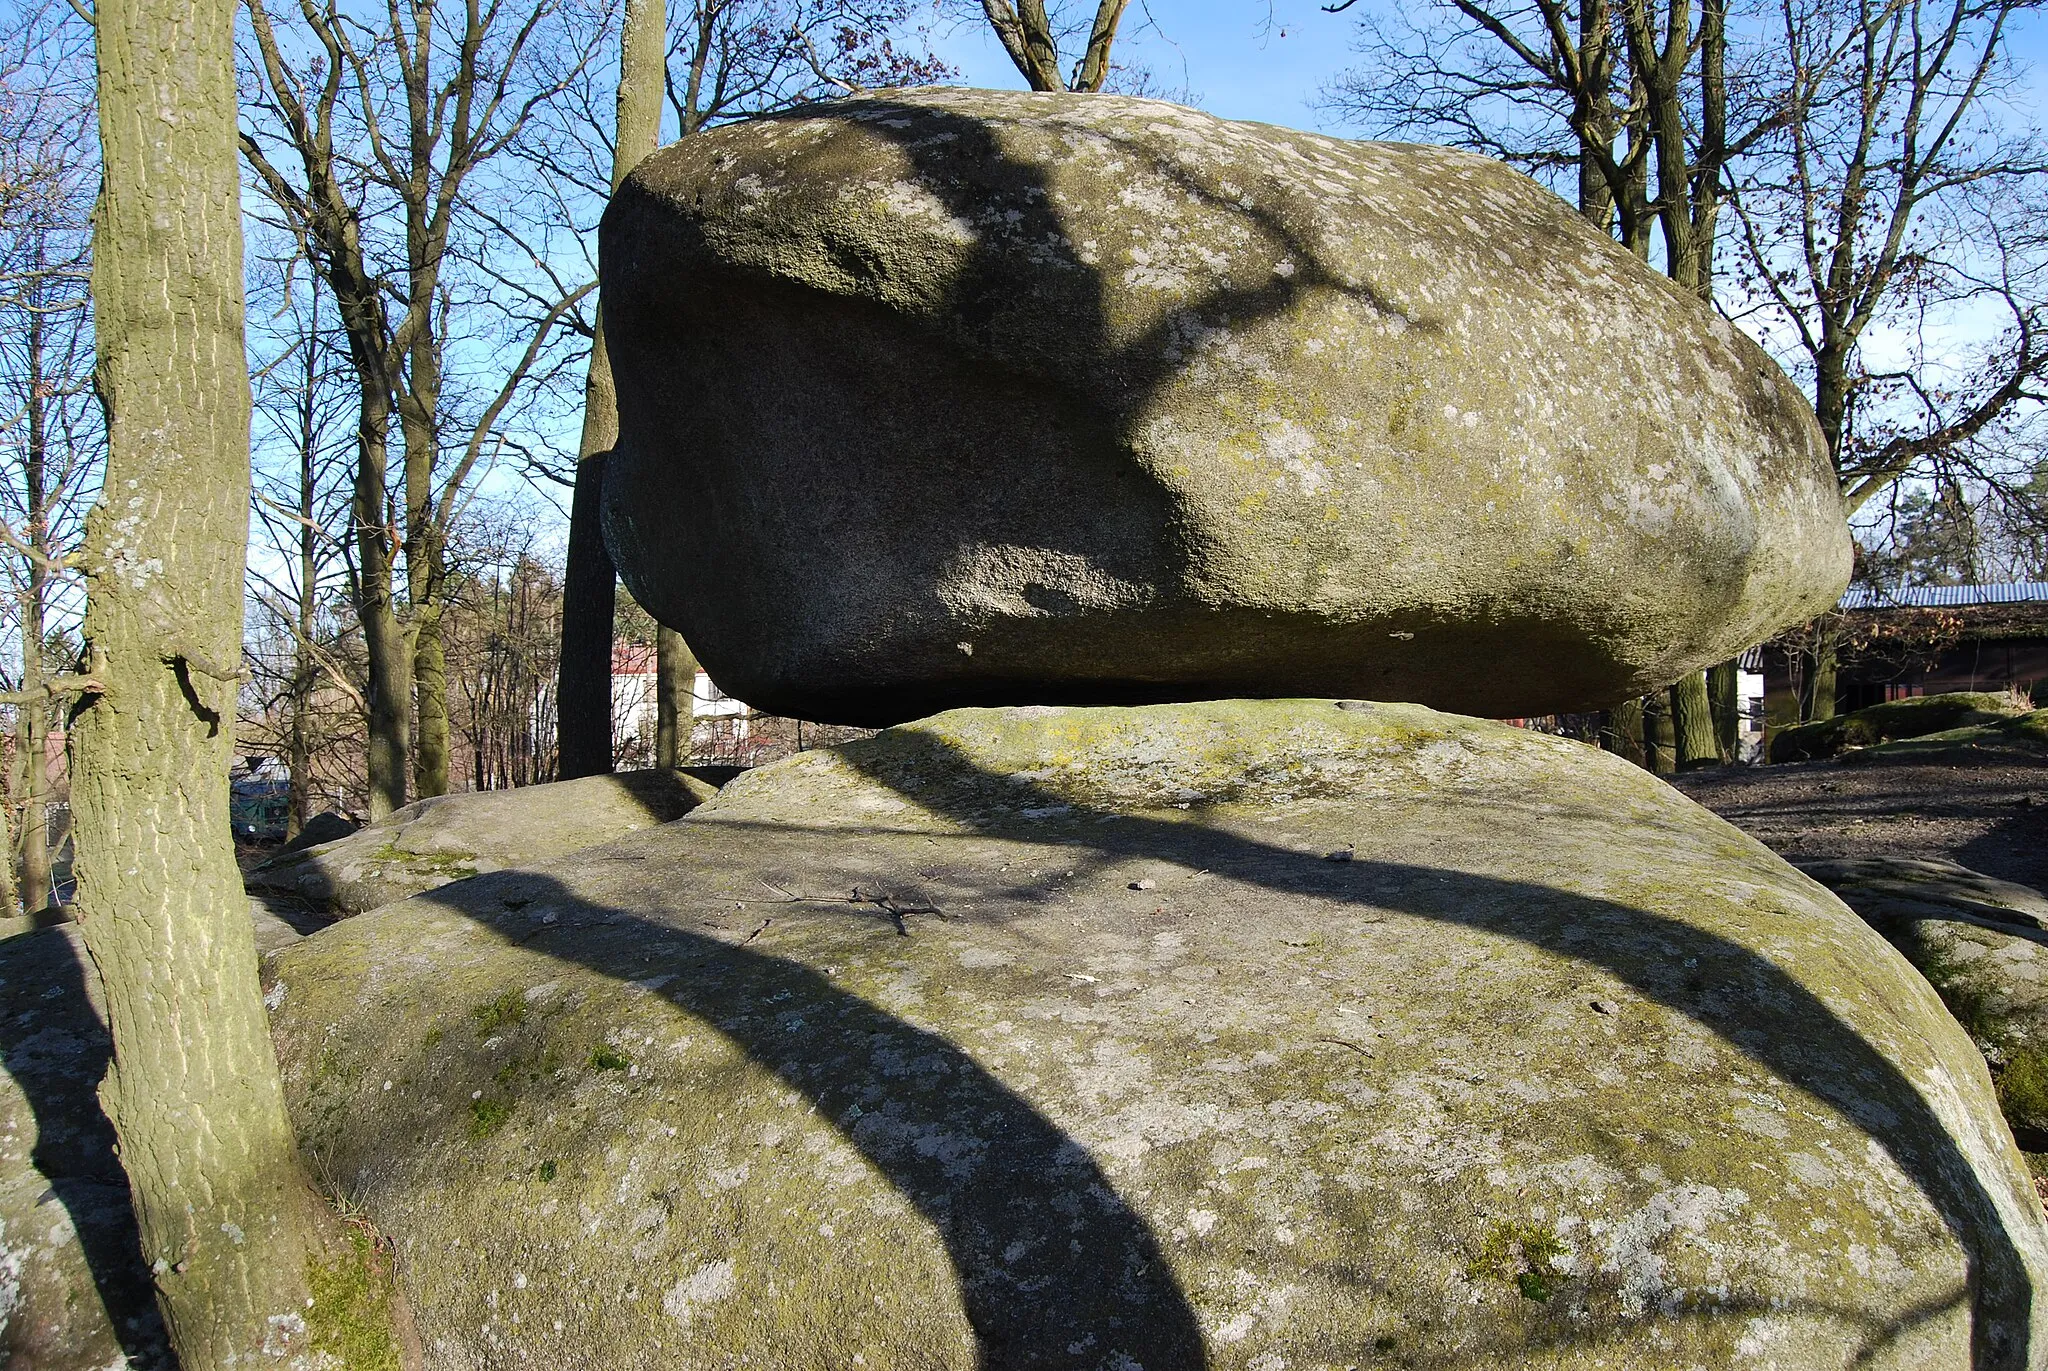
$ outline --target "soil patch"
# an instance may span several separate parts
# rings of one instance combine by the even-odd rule
[[[1795,861],[1888,856],[1947,859],[1998,878],[2048,890],[2048,762],[2001,762],[1973,765],[1821,761],[1704,770],[1669,779],[1676,788],[1786,857]]]

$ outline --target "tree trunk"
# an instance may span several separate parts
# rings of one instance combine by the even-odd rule
[[[317,290],[312,295],[313,316],[303,350],[299,404],[298,541],[297,599],[294,608],[294,656],[289,698],[291,720],[287,744],[289,787],[286,840],[294,839],[312,816],[312,770],[315,747],[310,716],[319,669],[311,651],[316,622],[317,579],[319,574],[319,524],[315,518],[316,459],[319,434],[317,413],[319,296]]]
[[[573,496],[563,599],[563,622],[558,677],[558,774],[564,779],[611,771],[611,665],[616,573],[601,533],[601,495],[605,461],[619,433],[616,398],[599,311],[586,384],[586,403]],[[659,123],[666,86],[667,25],[665,0],[627,0],[621,36],[620,74],[615,112],[614,190],[636,163],[659,146]]]
[[[35,555],[28,558],[21,604],[21,692],[30,698],[17,709],[16,741],[21,760],[19,797],[24,809],[19,839],[20,895],[23,911],[33,916],[51,903],[48,827],[49,779],[48,775],[49,701],[37,697],[46,682],[46,611],[49,574],[38,558],[54,555],[50,545],[47,473],[48,432],[43,364],[44,325],[40,312],[30,312],[24,340],[28,377],[24,486],[27,540]]]
[[[0,909],[12,913],[16,911],[29,912],[20,903],[15,864],[11,859],[14,848],[8,831],[7,806],[0,804]]]
[[[1837,706],[1837,642],[1832,633],[1816,627],[1812,643],[1801,652],[1802,674],[1800,700],[1802,722],[1824,721],[1835,717]]]
[[[1659,775],[1668,775],[1676,771],[1675,739],[1668,691],[1657,691],[1642,698],[1640,705],[1642,713],[1644,750],[1648,768]]]
[[[1709,670],[1707,678],[1708,691],[1718,754],[1724,763],[1732,763],[1738,760],[1741,726],[1738,661],[1731,660],[1716,665]]]
[[[656,691],[657,714],[656,763],[660,768],[675,769],[689,765],[694,714],[694,681],[699,666],[678,632],[659,626],[656,639],[657,672]]]
[[[19,796],[24,809],[19,842],[20,893],[23,911],[33,916],[49,904],[47,702],[36,698],[46,679],[44,655],[47,570],[32,555],[27,561],[24,592],[21,599],[21,692],[30,698],[17,709],[16,743],[21,760]],[[28,542],[36,554],[49,555],[46,481],[47,425],[42,373],[43,329],[40,312],[30,312],[25,339],[28,385],[24,484]]]
[[[1671,705],[1677,769],[1683,771],[1715,765],[1720,759],[1705,673],[1695,670],[1670,687]]]
[[[421,798],[447,794],[450,788],[451,749],[445,647],[442,631],[443,607],[437,598],[415,608],[414,678],[417,707],[415,769],[415,794]]]
[[[439,455],[438,413],[441,394],[438,339],[433,328],[419,328],[410,352],[399,409],[404,456],[405,545],[414,713],[413,795],[420,798],[444,795],[449,789],[449,738],[445,659],[439,624],[444,583],[446,530],[438,525],[434,484]],[[430,250],[417,206],[409,205],[408,256],[414,265],[415,291],[431,301],[439,269],[439,254]]]
[[[314,1276],[329,1259],[347,1260],[331,1214],[303,1178],[268,1029],[228,813],[249,497],[249,390],[243,342],[240,195],[235,157],[234,0],[102,0],[95,6],[103,179],[93,238],[92,291],[108,449],[104,493],[86,528],[87,665],[104,692],[83,697],[73,727],[79,918],[87,950],[103,983],[114,1057],[100,1093],[130,1182],[143,1250],[180,1365],[192,1371],[304,1359],[321,1346],[334,1318],[363,1311],[310,1306]]]
[[[1601,733],[1601,744],[1603,748],[1639,766],[1649,765],[1644,742],[1644,715],[1641,699],[1620,702],[1605,713]]]
[[[599,519],[602,477],[611,437],[603,437],[604,446],[578,460],[573,494],[563,599],[563,622],[557,685],[559,777],[564,780],[611,771],[612,692],[611,667],[616,571],[603,541]],[[591,448],[595,414],[612,408],[610,372],[604,358],[601,322],[587,380],[583,448]]]
[[[33,916],[51,903],[51,865],[48,816],[49,799],[47,703],[34,700],[19,707],[16,738],[21,757],[21,800],[23,808],[19,844],[20,896],[22,911]],[[32,674],[24,671],[24,690],[41,689],[45,675],[39,669]]]
[[[369,817],[374,822],[406,804],[406,779],[410,748],[411,659],[407,638],[397,619],[393,593],[393,557],[384,501],[384,439],[381,430],[372,443],[366,436],[356,472],[355,507],[359,561],[358,616],[363,627],[368,668],[367,768]],[[365,410],[384,405],[383,397],[365,388],[363,400]]]

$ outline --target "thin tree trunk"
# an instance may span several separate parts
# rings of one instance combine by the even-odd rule
[[[14,849],[10,839],[6,805],[0,805],[0,909],[9,914],[28,911],[20,904],[15,865],[12,859]]]
[[[451,755],[445,647],[443,636],[443,610],[438,591],[424,603],[414,605],[414,675],[417,715],[415,766],[415,793],[422,798],[446,794],[450,788]]]
[[[23,814],[19,839],[20,896],[23,912],[34,915],[51,903],[51,862],[48,815],[50,787],[48,773],[48,705],[38,700],[22,705],[18,713],[17,744],[20,751]],[[42,689],[44,671],[24,672],[24,691]]]
[[[1685,771],[1716,764],[1719,760],[1714,721],[1709,701],[1706,677],[1704,671],[1692,671],[1670,688],[1671,708],[1678,771]]]
[[[20,857],[20,896],[24,912],[33,915],[47,907],[51,897],[48,809],[50,788],[48,772],[49,702],[35,697],[42,691],[47,675],[45,660],[48,572],[42,563],[32,556],[28,561],[21,605],[21,692],[32,697],[17,710],[17,745],[21,758],[23,819],[18,837]],[[50,557],[47,475],[47,420],[43,381],[43,322],[39,312],[31,312],[24,339],[29,376],[24,474],[28,543],[38,556]]]
[[[615,429],[615,407],[600,321],[587,379],[583,450],[575,475],[564,589],[563,620],[557,690],[559,774],[563,780],[611,771],[613,621],[615,612],[616,572],[602,537],[599,510],[604,466]],[[595,432],[604,413],[613,414],[612,433]]]
[[[1817,722],[1834,718],[1837,711],[1837,676],[1838,656],[1836,640],[1832,634],[1816,628],[1814,640],[1801,654],[1802,674],[1800,702],[1802,722]]]
[[[393,592],[393,552],[384,495],[389,404],[381,392],[363,388],[364,422],[356,476],[354,508],[359,558],[358,616],[363,627],[368,668],[367,767],[369,816],[374,822],[406,804],[406,778],[410,747],[411,656],[405,634],[397,618]],[[373,410],[380,422],[371,423]]]
[[[420,328],[414,340],[399,409],[404,455],[406,574],[411,623],[414,718],[413,794],[421,798],[443,795],[449,790],[449,734],[445,658],[440,622],[445,581],[445,530],[437,524],[434,478],[439,456],[438,411],[441,388],[437,337],[433,328]],[[414,269],[424,279],[414,289],[432,295],[432,278],[438,275],[439,255],[430,251],[424,227],[409,222],[408,254],[417,265],[431,258],[431,265]],[[419,219],[417,206],[409,206],[409,219]]]
[[[694,714],[694,681],[699,666],[678,632],[659,626],[656,639],[657,678],[656,683],[657,722],[656,763],[660,768],[675,769],[689,765]]]
[[[312,768],[315,749],[310,714],[319,671],[312,654],[319,566],[316,509],[316,452],[318,441],[317,401],[319,373],[319,291],[312,292],[312,314],[304,342],[298,402],[298,560],[297,599],[294,608],[294,657],[289,699],[291,720],[287,743],[289,786],[286,840],[295,838],[312,815]]]
[[[348,1260],[332,1215],[303,1178],[258,985],[254,943],[232,848],[228,806],[249,498],[249,390],[243,342],[240,195],[235,158],[234,0],[102,0],[95,6],[103,180],[95,224],[92,277],[100,391],[107,413],[106,492],[87,523],[87,666],[104,691],[82,698],[73,727],[79,917],[87,949],[104,986],[114,1062],[100,1090],[133,1195],[142,1248],[180,1364],[190,1371],[308,1359],[334,1318],[363,1311],[311,1306],[313,1275],[329,1259]]]
[[[1601,744],[1604,749],[1640,766],[1648,766],[1648,759],[1645,748],[1643,707],[1641,699],[1631,699],[1618,703],[1605,713],[1601,735]]]
[[[564,779],[607,772],[612,769],[612,650],[616,573],[601,533],[601,496],[605,462],[618,436],[618,408],[599,311],[586,385],[586,403],[572,502],[557,691],[558,774]],[[615,112],[614,190],[637,163],[658,146],[661,109],[666,86],[667,23],[665,0],[627,0],[621,36],[620,74]]]
[[[1716,665],[1709,670],[1707,678],[1708,689],[1718,751],[1724,764],[1737,761],[1740,742],[1739,663],[1731,660]]]
[[[1644,750],[1648,769],[1660,775],[1670,774],[1676,771],[1675,739],[1671,715],[1669,691],[1658,691],[1642,698],[1640,705],[1642,713]]]

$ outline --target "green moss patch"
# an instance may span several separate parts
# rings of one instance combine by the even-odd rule
[[[525,1013],[525,998],[518,990],[508,990],[473,1010],[479,1037],[487,1037],[503,1029],[516,1026],[524,1021]]]
[[[512,1107],[511,1102],[493,1097],[481,1097],[471,1100],[468,1132],[471,1139],[483,1139],[498,1131],[510,1117]]]
[[[1549,1229],[1527,1222],[1497,1222],[1490,1227],[1473,1263],[1468,1267],[1468,1276],[1504,1280],[1514,1285],[1523,1297],[1541,1303],[1549,1299],[1565,1276],[1558,1263],[1567,1250]]]
[[[401,1359],[393,1333],[392,1266],[388,1253],[356,1224],[349,1225],[349,1247],[330,1263],[314,1262],[308,1274],[312,1303],[306,1312],[309,1344],[317,1359],[322,1353],[350,1371],[400,1371]]]

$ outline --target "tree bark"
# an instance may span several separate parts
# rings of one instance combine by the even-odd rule
[[[575,474],[563,599],[563,620],[558,679],[558,775],[563,780],[611,771],[612,695],[611,664],[617,575],[601,533],[600,506],[604,465],[616,433],[616,408],[600,315],[587,380],[581,456]]]
[[[439,460],[439,402],[441,395],[439,339],[435,328],[423,325],[415,330],[398,402],[404,454],[405,547],[414,712],[413,794],[423,798],[446,794],[449,789],[449,727],[445,659],[439,621],[444,587],[446,530],[438,523],[435,478]],[[415,297],[424,297],[426,314],[430,319],[445,245],[425,211],[424,199],[428,170],[422,159],[420,127],[424,114],[414,111],[414,183],[407,201],[408,253]],[[412,94],[416,102],[425,94],[422,80]]]
[[[317,406],[319,371],[319,294],[312,293],[312,317],[302,350],[298,407],[298,564],[297,599],[294,608],[294,657],[289,699],[292,715],[287,744],[289,791],[286,839],[294,839],[312,816],[312,771],[315,748],[310,710],[320,671],[312,651],[319,569],[318,523],[316,517],[317,452],[319,437]]]
[[[367,768],[369,818],[379,820],[406,804],[408,754],[410,748],[411,660],[406,636],[397,618],[393,588],[394,543],[384,500],[389,406],[387,392],[365,385],[362,390],[362,411],[353,507],[359,564],[356,576],[357,615],[364,631],[368,671]]]
[[[1837,672],[1838,658],[1836,640],[1832,634],[1816,629],[1813,642],[1801,652],[1802,674],[1800,698],[1802,722],[1824,721],[1835,717],[1837,710]]]
[[[21,761],[19,795],[24,809],[19,837],[20,897],[24,913],[34,915],[48,906],[51,898],[51,868],[48,830],[50,702],[33,697],[42,691],[46,677],[46,611],[49,577],[47,567],[33,556],[27,560],[24,592],[21,601],[21,692],[31,698],[17,708],[16,742]],[[28,543],[37,555],[51,557],[47,457],[48,433],[43,373],[43,321],[39,312],[30,312],[24,339],[28,372],[24,482]]]
[[[1631,699],[1617,704],[1605,713],[1601,734],[1601,744],[1604,749],[1640,766],[1649,766],[1644,740],[1644,716],[1641,699]]]
[[[415,794],[421,798],[447,794],[450,788],[451,742],[445,646],[442,631],[443,607],[438,595],[415,607],[413,667],[416,699]]]
[[[656,644],[657,668],[656,695],[657,710],[656,765],[666,769],[676,769],[689,765],[694,714],[694,682],[698,664],[679,633],[665,627],[657,627]]]
[[[1709,670],[1707,678],[1708,691],[1718,753],[1725,764],[1738,760],[1741,721],[1739,686],[1739,662],[1731,660],[1716,665]]]
[[[7,816],[7,806],[0,805],[0,908],[12,913],[16,911],[29,912],[20,902],[15,863],[11,859],[14,848],[11,838]]]
[[[1675,743],[1669,691],[1658,691],[1642,698],[1643,741],[1647,768],[1660,775],[1671,774],[1677,770]]]
[[[180,1365],[197,1371],[309,1357],[334,1309],[310,1309],[312,1284],[339,1227],[302,1175],[258,986],[256,954],[230,835],[228,806],[249,500],[249,389],[243,341],[240,188],[237,175],[233,0],[99,0],[96,23],[103,180],[93,239],[92,293],[108,448],[103,496],[87,522],[87,667],[104,691],[81,698],[72,727],[80,921],[87,950],[104,986],[114,1062],[100,1091],[132,1190],[142,1247]]]
[[[1684,771],[1717,764],[1720,759],[1705,673],[1695,670],[1670,687],[1671,712],[1678,770]]]
[[[601,533],[601,493],[605,462],[618,434],[617,404],[599,310],[586,385],[586,403],[572,502],[557,694],[559,775],[565,779],[611,771],[611,662],[616,573]],[[615,190],[635,164],[659,145],[659,122],[666,81],[667,16],[664,0],[627,0],[622,30],[612,183]]]

